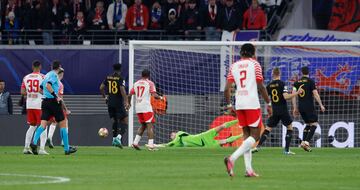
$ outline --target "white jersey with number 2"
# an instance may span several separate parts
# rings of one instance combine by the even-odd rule
[[[242,59],[232,64],[230,68],[229,73],[227,79],[230,82],[235,82],[236,86],[236,93],[235,98],[236,102],[235,109],[240,110],[259,109],[260,105],[257,86],[257,82],[263,82],[262,70],[260,64],[256,60],[251,58]]]
[[[36,72],[34,72],[25,76],[22,83],[21,88],[25,89],[27,94],[26,104],[26,108],[29,109],[41,109],[42,98],[42,94],[40,92],[40,86],[44,78],[44,75],[40,73]]]
[[[130,92],[131,95],[135,95],[135,105],[136,113],[142,113],[153,112],[153,111],[150,100],[151,98],[151,94],[156,92],[155,86],[153,82],[147,79],[141,79],[136,82]]]

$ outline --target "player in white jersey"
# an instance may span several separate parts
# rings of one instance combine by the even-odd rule
[[[255,47],[250,43],[242,45],[240,53],[242,59],[234,63],[230,68],[224,93],[229,108],[233,108],[230,103],[231,87],[234,82],[236,85],[236,93],[235,98],[236,102],[235,109],[239,122],[239,126],[243,128],[244,140],[241,146],[230,156],[225,158],[224,160],[228,174],[232,177],[234,175],[233,171],[234,163],[241,155],[244,155],[244,159],[246,171],[245,176],[248,177],[255,177],[259,176],[254,171],[252,167],[252,156],[251,149],[260,136],[260,128],[262,121],[258,92],[258,90],[267,104],[267,108],[269,115],[272,112],[269,98],[263,82],[262,70],[260,65],[255,58]]]
[[[44,79],[44,75],[40,73],[41,68],[41,64],[38,60],[34,60],[32,64],[32,68],[33,72],[25,76],[23,79],[21,87],[21,94],[26,97],[27,118],[27,122],[29,126],[29,128],[26,133],[25,140],[25,146],[23,152],[25,154],[32,154],[30,147],[31,140],[36,129],[39,124],[40,126],[41,118],[41,111],[42,97],[40,85]],[[45,151],[46,133],[42,133],[40,137],[40,149],[39,154],[49,154]]]
[[[162,97],[157,94],[155,86],[153,82],[149,80],[150,76],[150,71],[146,69],[142,71],[142,78],[135,83],[129,94],[129,103],[131,103],[131,99],[134,94],[135,96],[135,108],[139,122],[143,126],[138,129],[137,134],[132,145],[133,149],[140,150],[139,146],[139,142],[146,128],[148,132],[148,146],[149,150],[155,150],[154,144],[154,140],[153,123],[155,123],[155,118],[153,110],[151,104],[150,100],[151,96],[162,99]]]
[[[71,113],[69,109],[67,108],[63,98],[64,92],[64,86],[62,82],[60,81],[63,79],[64,75],[64,70],[62,67],[58,74],[59,80],[59,96],[62,100],[62,103],[64,114],[66,125],[67,126],[66,128],[68,131],[68,122],[67,115],[69,115]],[[47,143],[49,146],[49,148],[54,148],[54,147],[52,139],[54,133],[56,128],[57,123],[55,120],[55,118],[52,118],[50,119],[51,123],[49,127],[49,131],[47,139]],[[60,143],[63,145],[63,142]]]

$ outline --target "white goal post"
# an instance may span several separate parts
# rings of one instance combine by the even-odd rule
[[[151,78],[162,93],[168,97],[168,109],[166,115],[157,117],[157,122],[155,126],[155,143],[163,143],[167,142],[172,131],[182,130],[193,134],[208,130],[211,122],[218,116],[223,114],[223,89],[229,65],[239,59],[239,49],[241,45],[248,42],[220,41],[216,42],[198,41],[129,41],[129,89],[133,87],[134,82],[140,78],[141,71],[146,68],[151,71]],[[327,109],[324,114],[319,114],[319,125],[315,137],[315,146],[340,147],[360,147],[360,42],[298,42],[268,41],[264,42],[250,41],[257,47],[256,56],[262,66],[266,85],[271,79],[270,71],[275,67],[279,67],[282,72],[282,79],[290,86],[299,76],[301,66],[310,66],[310,77],[317,82],[321,97]],[[134,110],[134,102],[129,111],[129,128],[128,132],[129,146],[133,141],[134,135],[139,125]],[[269,141],[264,144],[267,146],[283,146],[284,127],[277,127],[272,134]],[[297,146],[297,138],[302,137],[303,119],[294,117],[294,126],[297,131],[292,146]]]

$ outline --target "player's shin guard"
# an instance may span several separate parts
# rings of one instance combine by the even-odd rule
[[[234,162],[242,155],[247,151],[249,151],[255,143],[256,142],[254,138],[251,136],[249,137],[245,140],[244,141],[240,147],[230,156],[230,161],[233,162]]]
[[[245,167],[247,172],[253,172],[252,163],[252,152],[250,149],[244,153],[244,159]]]
[[[42,132],[42,134],[40,136],[40,150],[45,150],[45,148],[47,137],[47,132],[46,128],[44,132]]]
[[[30,146],[31,140],[33,136],[36,129],[36,126],[29,126],[29,127],[26,133],[25,142],[25,148],[29,148]]]
[[[289,148],[291,143],[292,138],[293,130],[287,130],[287,132],[285,138],[285,152],[289,152]]]
[[[303,135],[302,140],[304,141],[308,141],[306,140],[307,138],[308,133],[309,134],[311,126],[310,128],[310,125],[306,125],[303,131]]]
[[[64,144],[64,148],[65,152],[68,152],[69,150],[69,144],[68,133],[66,128],[60,128],[60,135],[62,139]]]
[[[41,135],[44,131],[45,129],[41,126],[40,126],[36,129],[35,134],[33,140],[33,144],[36,145],[37,145],[39,139]]]
[[[117,138],[118,132],[118,122],[116,121],[114,121],[112,127],[112,131],[114,139],[116,136]]]
[[[316,128],[318,127],[316,125],[312,125],[311,127],[310,125],[310,130],[305,139],[307,139],[304,141],[311,142],[309,141],[313,138]]]
[[[258,146],[261,146],[266,140],[270,132],[269,130],[265,129],[261,136],[260,140],[258,144]]]
[[[56,128],[56,125],[52,124],[49,126],[49,130],[48,137],[50,139],[52,139],[54,133]]]

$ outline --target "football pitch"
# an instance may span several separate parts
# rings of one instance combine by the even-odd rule
[[[310,153],[297,148],[291,149],[298,154],[289,156],[282,154],[282,148],[263,148],[260,152],[253,155],[253,167],[261,176],[257,178],[243,178],[244,166],[242,156],[237,162],[235,168],[235,177],[231,178],[227,175],[223,161],[224,156],[230,154],[234,149],[230,148],[222,149],[188,148],[164,148],[158,151],[152,152],[146,150],[138,151],[129,148],[121,149],[110,147],[80,147],[76,154],[69,156],[64,156],[61,146],[49,151],[50,155],[44,156],[22,155],[22,147],[0,147],[0,190],[24,190],[28,189],[45,190],[61,190],[65,189],[78,190],[106,190],[110,189],[123,190],[133,189],[140,190],[152,189],[157,190],[187,189],[222,190],[241,189],[253,190],[264,189],[268,190],[291,189],[301,190],[322,189],[327,190],[331,189],[356,190],[360,189],[360,149],[339,149],[327,148],[315,149]]]

